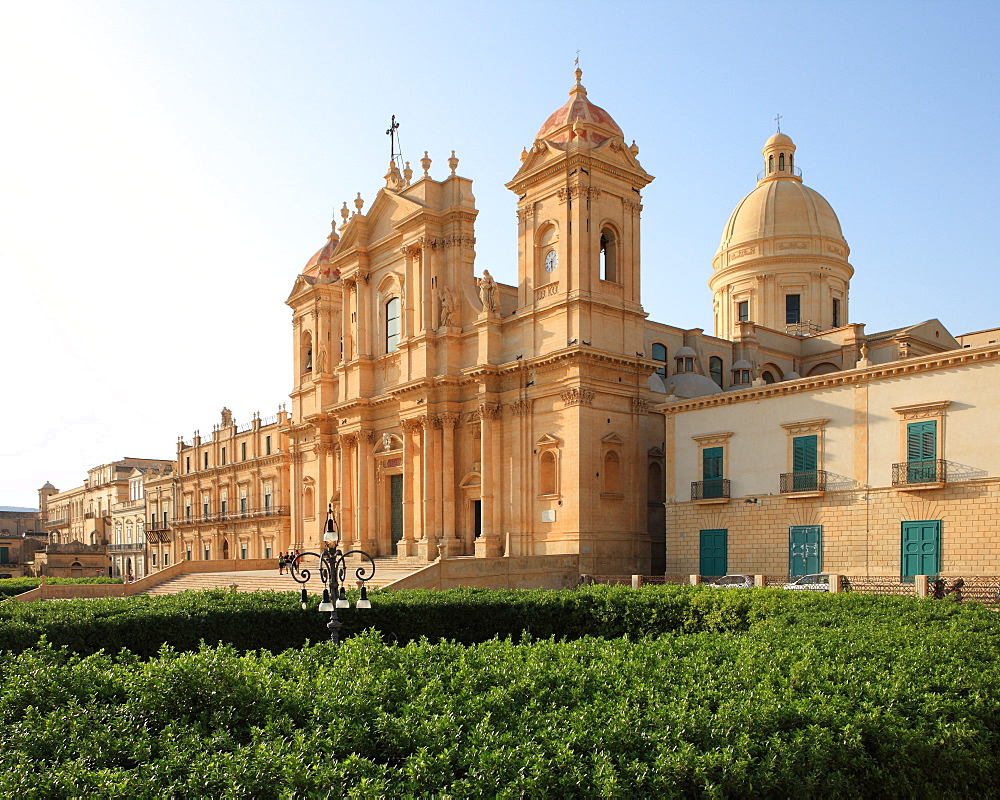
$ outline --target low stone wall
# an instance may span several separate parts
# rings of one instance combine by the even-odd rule
[[[57,599],[134,596],[180,575],[197,573],[237,572],[272,569],[276,569],[276,559],[227,559],[221,560],[181,561],[141,579],[127,584],[88,584],[50,585],[45,583],[27,592],[17,595],[14,599],[23,602]]]
[[[463,587],[502,589],[557,589],[575,587],[579,580],[579,560],[577,555],[550,555],[552,556],[482,558],[468,557],[440,560],[406,577],[387,585],[385,589],[397,590],[408,589],[429,589],[440,590]]]

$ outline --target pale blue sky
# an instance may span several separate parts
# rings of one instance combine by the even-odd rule
[[[996,149],[999,4],[992,2],[682,2],[630,3],[166,2],[30,2],[0,1],[0,101],[5,114],[0,136],[0,267],[2,271],[5,447],[0,455],[0,503],[31,506],[46,479],[63,489],[79,484],[92,466],[126,456],[173,457],[177,436],[210,430],[224,404],[242,421],[256,409],[270,415],[291,389],[290,310],[283,304],[296,274],[325,239],[332,211],[359,193],[370,203],[383,181],[389,115],[398,117],[404,156],[416,166],[425,149],[434,160],[432,175],[443,178],[451,149],[461,158],[459,173],[473,180],[478,207],[477,264],[505,282],[516,282],[515,198],[504,188],[545,117],[565,101],[578,48],[590,99],[613,115],[656,180],[643,193],[643,302],[652,318],[679,326],[713,329],[707,280],[723,226],[736,203],[753,188],[763,142],[773,131],[776,112],[795,143],[805,182],[832,202],[852,250],[851,318],[873,331],[937,317],[955,334],[999,325],[992,248],[1000,170]]]

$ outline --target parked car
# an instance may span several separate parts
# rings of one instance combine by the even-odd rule
[[[799,577],[795,581],[784,584],[783,588],[788,590],[805,591],[826,592],[830,592],[830,576],[827,574],[812,574]]]
[[[704,585],[719,588],[751,588],[755,585],[752,576],[742,575],[729,575],[710,581],[705,582]]]

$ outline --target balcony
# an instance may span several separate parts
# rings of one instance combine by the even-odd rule
[[[162,520],[152,520],[145,523],[145,531],[164,531],[169,529],[169,526],[167,522]]]
[[[131,542],[133,543],[115,544],[108,544],[107,549],[108,553],[137,552],[142,552],[145,547],[145,542]]]
[[[726,502],[730,497],[730,480],[726,479],[710,479],[708,480],[691,482],[691,498],[693,502]]]
[[[64,517],[60,517],[58,518],[49,519],[44,523],[46,528],[55,528],[63,526],[68,523],[68,518]]]
[[[892,485],[896,488],[917,490],[938,488],[948,481],[947,468],[947,462],[942,459],[924,459],[893,464],[892,479]]]
[[[817,494],[825,492],[827,487],[827,472],[819,470],[784,473],[780,474],[780,494],[798,494],[802,493]]]
[[[171,527],[175,528],[179,527],[222,522],[234,522],[273,517],[290,516],[290,506],[272,506],[268,508],[250,509],[242,511],[234,510],[198,514],[174,519],[170,521]]]

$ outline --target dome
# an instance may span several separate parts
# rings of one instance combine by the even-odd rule
[[[733,363],[731,370],[751,370],[752,366],[748,360],[741,359]]]
[[[572,138],[597,145],[614,136],[623,137],[621,129],[608,113],[588,100],[586,89],[581,85],[582,71],[578,67],[575,73],[577,82],[570,91],[569,100],[561,107],[551,114],[539,130],[535,138],[558,143],[568,143]]]
[[[789,179],[763,181],[738,204],[725,227],[719,249],[730,248],[763,238],[780,237],[821,237],[838,240],[846,249],[846,244],[837,215],[822,195],[798,181]]]
[[[683,346],[677,350],[674,357],[697,357],[697,352],[692,348],[687,346]]]
[[[52,483],[47,481],[39,490],[39,491],[50,490],[54,490],[57,488],[51,484]]]
[[[723,391],[712,379],[697,373],[679,373],[668,378],[665,382],[667,386],[667,393],[685,399],[717,394]]]
[[[334,222],[331,226],[331,231],[324,246],[317,251],[309,260],[303,269],[302,274],[308,275],[314,277],[323,275],[330,276],[330,268],[323,269],[321,265],[330,260],[339,242],[339,237]]]
[[[791,371],[785,374],[784,379],[786,381],[796,380],[802,378],[796,371]]]
[[[794,148],[794,144],[789,136],[788,136],[779,132],[770,137],[764,145],[765,150],[773,146],[785,146]]]

